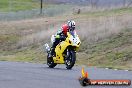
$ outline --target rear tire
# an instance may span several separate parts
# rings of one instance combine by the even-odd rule
[[[47,65],[51,68],[53,68],[58,64],[54,63],[53,58],[54,57],[49,57],[49,54],[47,57]]]
[[[70,54],[67,58],[66,56],[65,64],[67,69],[72,69],[73,65],[74,66],[76,59],[76,55],[75,51],[69,51]]]

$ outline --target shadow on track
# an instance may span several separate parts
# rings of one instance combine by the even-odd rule
[[[71,69],[70,70],[63,67],[59,67],[51,68],[47,67],[43,67],[41,68],[52,70],[65,71],[75,71],[76,69],[75,68]]]

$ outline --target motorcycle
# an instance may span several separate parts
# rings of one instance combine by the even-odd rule
[[[54,68],[57,64],[65,64],[67,69],[71,69],[74,65],[76,60],[76,52],[80,46],[81,42],[77,34],[75,33],[77,32],[67,32],[67,38],[65,39],[66,40],[61,42],[56,46],[55,51],[55,55],[53,56],[51,56],[51,49],[47,43],[45,45],[46,50],[48,55],[47,56],[47,64],[50,68]],[[51,40],[53,41],[52,37]]]

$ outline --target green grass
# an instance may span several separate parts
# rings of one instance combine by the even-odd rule
[[[11,52],[6,51],[4,52],[3,53],[0,57],[0,61],[13,61],[22,62],[26,62],[41,63],[46,63],[45,60],[46,62],[46,57],[45,59],[46,55],[41,51],[41,48],[39,52],[37,48],[33,48],[29,47],[31,48],[28,47],[28,48],[20,50],[14,50]]]
[[[81,43],[85,45],[82,47],[80,48],[84,50],[80,50],[85,52],[84,55],[86,55],[82,58],[83,57],[78,57],[83,61],[78,61],[78,64],[82,64],[80,63],[84,62],[82,63],[88,66],[89,66],[93,65],[91,66],[104,67],[114,68],[127,69],[132,70],[132,65],[130,64],[132,61],[132,29],[126,29],[126,30],[121,32],[117,35],[114,35],[101,41],[91,44],[90,43],[88,47],[87,45],[88,43],[83,42]],[[84,47],[85,46],[85,49]]]
[[[39,2],[36,2],[32,0],[0,0],[0,11],[4,12],[13,11],[27,10],[38,8],[39,8]]]
[[[17,43],[21,37],[17,35],[13,34],[9,34],[7,35],[0,35],[0,48],[1,46],[0,51],[0,61],[10,61],[25,62],[30,62],[39,63],[43,63],[47,60],[43,59],[46,57],[42,50],[43,49],[38,49],[39,46],[35,45],[33,45],[20,49],[18,49],[17,44]]]
[[[132,8],[131,7],[129,8],[122,8],[109,10],[99,11],[89,12],[85,12],[78,15],[79,14],[74,14],[82,17],[88,16],[86,17],[93,17],[106,16],[110,16],[115,15],[113,16],[118,15],[127,14],[131,14],[132,12]]]

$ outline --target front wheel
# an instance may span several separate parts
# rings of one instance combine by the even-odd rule
[[[68,54],[65,60],[66,67],[67,69],[71,69],[74,65],[76,60],[76,55],[75,51],[68,51],[69,55]]]
[[[49,57],[49,54],[47,57],[47,65],[51,68],[53,68],[58,64],[54,63],[53,58],[54,57]]]

